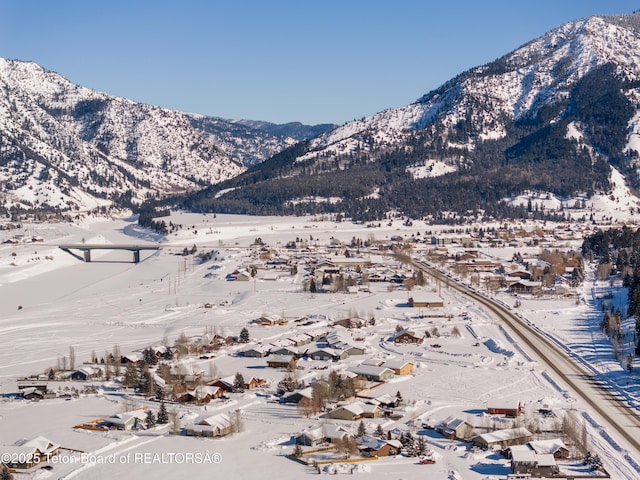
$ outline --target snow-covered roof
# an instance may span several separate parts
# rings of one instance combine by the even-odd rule
[[[528,437],[532,435],[530,431],[522,426],[517,428],[497,430],[493,432],[486,433],[478,435],[477,437],[482,438],[485,442],[489,443],[493,443],[511,440],[514,439]]]
[[[532,441],[528,443],[531,448],[538,454],[548,454],[546,453],[555,454],[558,450],[567,448],[562,439],[558,438],[553,439],[541,440]]]
[[[527,448],[523,449],[519,449],[511,448],[511,458],[513,463],[529,463],[534,464],[536,461],[536,455],[534,451]]]
[[[232,419],[228,415],[220,413],[215,415],[205,416],[200,417],[195,423],[196,425],[205,426],[217,427],[221,429],[227,428],[233,424]]]

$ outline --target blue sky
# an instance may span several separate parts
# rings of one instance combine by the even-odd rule
[[[466,69],[486,63],[567,21],[596,14],[621,14],[640,9],[640,2],[623,0],[515,0],[435,2],[428,0],[361,1],[357,0],[261,0],[102,1],[78,0],[0,0],[0,57],[33,61],[84,86],[153,105],[227,118],[243,118],[276,122],[339,123],[370,115],[384,109],[406,105]]]

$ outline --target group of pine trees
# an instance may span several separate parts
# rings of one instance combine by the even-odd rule
[[[598,261],[597,275],[602,279],[606,279],[611,275],[616,275],[622,278],[624,286],[628,287],[628,316],[635,316],[635,355],[640,357],[640,230],[625,226],[606,230],[600,230],[585,239],[582,248],[582,253],[585,258]],[[611,337],[614,345],[622,339],[622,319],[620,311],[616,310],[605,312],[601,324],[604,332]],[[627,368],[631,369],[631,362],[627,358]]]

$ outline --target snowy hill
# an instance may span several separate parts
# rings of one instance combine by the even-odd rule
[[[48,71],[31,62],[0,59],[0,208],[47,209],[69,210],[94,208],[101,205],[139,203],[144,200],[201,188],[234,177],[246,169],[245,165],[258,162],[297,142],[292,138],[220,119],[185,113],[138,103],[75,85],[56,73]]]
[[[252,204],[269,213],[340,212],[363,219],[379,217],[392,210],[414,217],[437,217],[443,210],[510,216],[523,214],[506,201],[527,191],[546,191],[565,199],[611,193],[611,165],[620,171],[630,186],[639,187],[640,89],[640,13],[619,17],[593,17],[570,22],[488,64],[468,70],[409,105],[345,124],[311,140],[304,147],[276,157],[219,187],[230,190],[212,202],[216,189],[191,199],[189,205],[226,211],[232,207],[250,213]],[[307,196],[341,199],[319,205],[298,201]],[[359,177],[357,185],[341,176]]]

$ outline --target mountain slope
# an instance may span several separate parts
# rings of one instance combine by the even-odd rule
[[[593,17],[568,23],[488,64],[468,70],[408,106],[387,110],[366,119],[345,124],[308,142],[305,147],[280,154],[253,170],[190,198],[185,205],[198,209],[275,213],[338,212],[362,219],[379,218],[392,210],[414,217],[430,217],[442,220],[451,211],[459,215],[525,216],[531,212],[509,206],[507,199],[529,190],[546,191],[559,196],[590,195],[609,190],[610,164],[620,168],[631,185],[638,185],[639,101],[638,79],[640,75],[640,14],[618,17]]]
[[[70,210],[92,208],[113,204],[124,206],[191,190],[197,190],[233,177],[245,170],[247,164],[259,162],[296,143],[295,139],[219,119],[184,113],[134,102],[75,85],[56,73],[48,71],[33,63],[0,59],[0,208]]]

